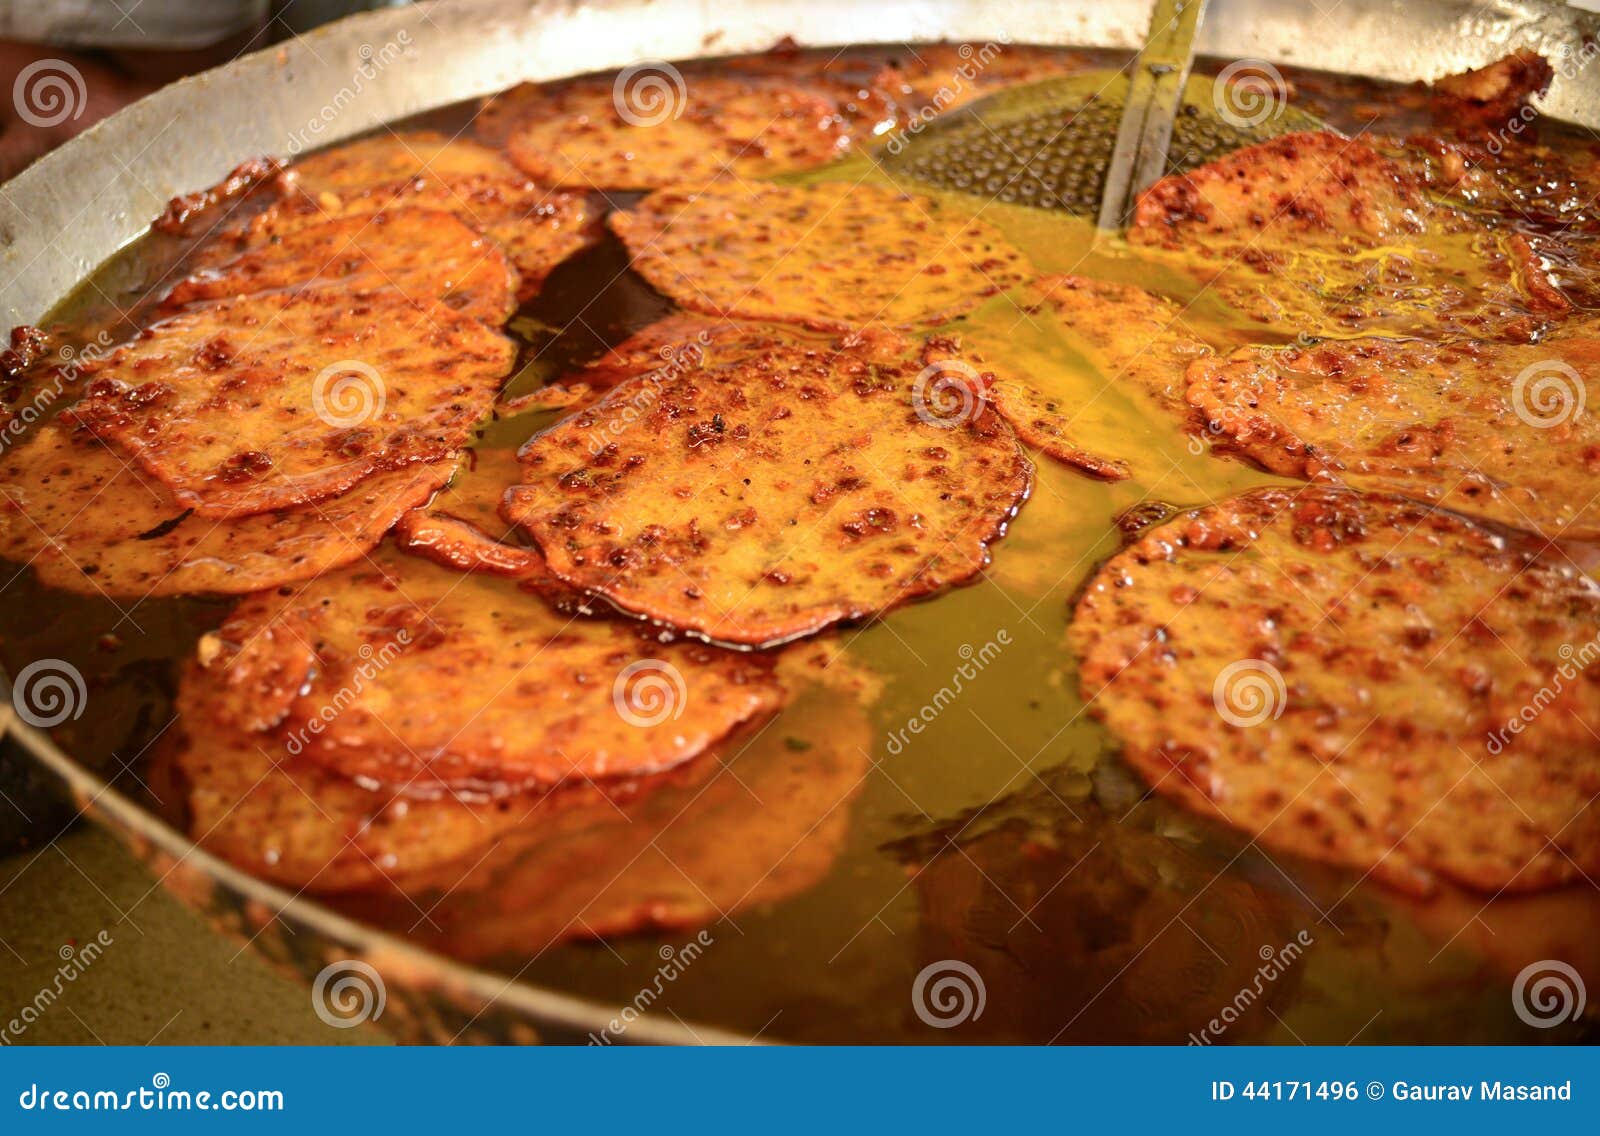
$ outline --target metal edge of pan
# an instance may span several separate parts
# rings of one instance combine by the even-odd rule
[[[37,321],[106,258],[142,235],[172,196],[215,183],[244,159],[330,145],[402,118],[533,80],[561,78],[656,58],[685,58],[760,50],[785,37],[815,48],[877,42],[991,41],[1134,49],[1150,11],[1145,0],[956,0],[937,6],[897,0],[864,9],[854,0],[754,0],[729,17],[691,0],[452,0],[360,14],[164,88],[92,127],[0,188],[0,318],[7,325]],[[250,876],[206,852],[68,756],[46,733],[14,719],[6,734],[58,782],[80,811],[115,834],[153,868],[165,886],[282,969],[308,978],[329,962],[358,955],[385,973],[391,1013],[379,1024],[408,1041],[581,1042],[610,1019],[612,1008],[449,960]],[[1584,43],[1600,38],[1600,19],[1545,0],[1443,0],[1425,7],[1378,0],[1344,0],[1333,15],[1276,0],[1213,0],[1199,48],[1206,55],[1263,60],[1398,81],[1425,80],[1483,64],[1524,46],[1556,56],[1557,77],[1540,108],[1556,117],[1600,129],[1600,67],[1585,67]],[[374,96],[318,129],[326,99],[311,92],[341,89],[391,43],[401,58],[368,80]],[[627,1040],[642,1043],[745,1042],[729,1030],[643,1019],[631,1025]],[[122,172],[86,203],[77,192],[112,168]],[[11,685],[0,675],[0,695],[10,704]]]

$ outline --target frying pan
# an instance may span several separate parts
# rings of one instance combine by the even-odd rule
[[[675,59],[760,50],[787,35],[806,47],[878,42],[997,41],[1137,49],[1151,12],[1144,0],[893,0],[864,7],[855,0],[747,0],[736,8],[697,0],[443,0],[357,16],[170,86],[100,123],[0,188],[0,312],[6,325],[36,322],[106,258],[141,235],[171,196],[213,184],[244,159],[331,144],[390,122],[530,80],[549,80],[653,58]],[[603,1029],[615,1009],[456,963],[256,880],[201,850],[61,750],[46,733],[10,716],[10,682],[0,679],[8,744],[92,818],[117,834],[182,899],[286,970],[310,977],[334,960],[364,959],[385,976],[389,1005],[381,1023],[407,1042],[575,1042]],[[1556,63],[1558,75],[1541,105],[1546,114],[1600,129],[1600,67],[1577,67],[1584,42],[1600,30],[1595,18],[1540,0],[1440,0],[1431,4],[1346,0],[1334,5],[1249,0],[1213,0],[1198,48],[1204,54],[1305,66],[1395,81],[1425,80],[1481,65],[1519,48],[1534,48]],[[722,1030],[644,1016],[625,1035],[629,1042],[745,1041]],[[337,97],[374,56],[392,60],[353,96]]]

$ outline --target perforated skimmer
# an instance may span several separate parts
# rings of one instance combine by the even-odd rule
[[[1018,204],[1094,216],[1098,213],[1130,85],[1128,75],[1109,71],[1043,81],[1000,92],[945,115],[880,153],[880,164],[890,173],[942,188]],[[1165,172],[1181,172],[1279,134],[1321,127],[1316,117],[1282,103],[1288,95],[1275,71],[1236,71],[1225,80],[1193,75],[1186,82],[1165,160]]]

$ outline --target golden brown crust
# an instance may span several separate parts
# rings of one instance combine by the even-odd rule
[[[1600,339],[1573,328],[1535,345],[1460,342],[1452,344],[1357,340],[1275,351],[1243,350],[1226,359],[1201,359],[1190,370],[1188,399],[1232,447],[1273,472],[1340,483],[1359,489],[1396,492],[1551,537],[1600,539],[1600,421],[1584,407],[1600,405]]]
[[[1247,148],[1185,174],[1167,177],[1141,194],[1129,234],[1131,244],[1181,254],[1198,279],[1251,319],[1313,336],[1361,333],[1528,339],[1544,319],[1565,314],[1571,307],[1523,238],[1490,230],[1464,212],[1432,203],[1415,171],[1378,152],[1370,144],[1325,131],[1285,135]]]
[[[388,213],[345,217],[305,226],[262,224],[202,249],[198,271],[175,286],[166,301],[168,307],[266,292],[327,286],[362,292],[391,287],[415,302],[434,301],[493,326],[502,325],[514,310],[519,281],[503,250],[449,214],[435,210],[401,209]],[[268,222],[282,219],[280,214],[267,213]]]
[[[43,583],[81,593],[136,597],[206,593],[244,594],[306,579],[355,560],[374,547],[397,518],[424,501],[451,476],[454,460],[421,464],[367,478],[347,492],[300,508],[231,519],[204,518],[184,508],[162,484],[88,435],[76,437],[58,425],[45,425],[0,456],[0,557],[31,566]]]
[[[475,125],[483,136],[503,141],[507,154],[522,171],[543,184],[570,189],[642,190],[673,184],[699,185],[724,176],[762,178],[823,165],[844,155],[851,145],[851,123],[833,102],[812,90],[772,80],[682,72],[670,65],[644,65],[641,69],[602,79],[584,79],[552,87],[527,84],[497,96],[487,104]]]
[[[640,376],[531,440],[522,452],[523,480],[507,494],[502,514],[535,537],[555,574],[575,587],[603,595],[623,609],[722,641],[756,645],[783,641],[843,620],[872,616],[975,575],[1031,485],[1031,470],[1008,426],[988,409],[953,350],[927,355],[895,336],[858,337],[836,345],[774,329],[766,350],[725,364],[664,377]]]
[[[498,151],[467,139],[451,137],[437,131],[384,131],[297,159],[289,171],[289,181],[309,197],[363,192],[374,187],[404,183],[420,177],[448,182],[479,177],[503,181],[523,181],[519,172]]]
[[[1540,561],[1459,516],[1394,497],[1308,487],[1248,493],[1152,529],[1101,569],[1077,607],[1071,630],[1083,695],[1123,745],[1126,758],[1156,790],[1245,831],[1267,848],[1339,864],[1410,891],[1427,892],[1438,875],[1487,891],[1549,888],[1600,870],[1600,751],[1592,724],[1600,718],[1600,668],[1583,669],[1600,654],[1600,587],[1564,565]]]
[[[180,775],[191,834],[202,846],[262,878],[314,893],[432,894],[433,920],[412,932],[467,958],[538,948],[560,940],[699,926],[746,907],[781,900],[817,882],[831,867],[848,831],[850,805],[868,770],[869,728],[854,688],[790,653],[781,663],[784,681],[802,689],[797,704],[804,714],[784,730],[747,729],[715,750],[662,775],[616,783],[577,782],[547,794],[524,793],[486,800],[450,796],[421,800],[361,787],[277,746],[219,726],[206,677],[191,664],[178,700],[184,737],[160,755]]]
[[[1025,258],[995,228],[932,199],[865,184],[786,186],[723,183],[696,190],[666,189],[650,194],[631,210],[614,214],[609,224],[629,248],[635,269],[660,291],[686,308],[722,317],[775,320],[835,331],[877,325],[899,328],[937,324],[971,310],[987,297],[1026,280]]]
[[[871,725],[855,696],[808,681],[785,653],[784,680],[801,688],[785,725],[738,734],[720,747],[619,801],[566,809],[517,830],[436,909],[437,940],[468,959],[520,954],[549,942],[688,930],[792,897],[818,884],[834,866],[849,837],[852,805],[870,770]]]
[[[170,762],[184,786],[191,837],[203,848],[261,878],[293,889],[318,893],[451,887],[488,848],[520,825],[542,822],[568,802],[565,798],[515,797],[481,801],[450,797],[415,802],[393,792],[361,786],[252,737],[213,725],[203,688],[180,698],[182,734],[159,760]]]
[[[203,652],[204,668],[191,687],[220,707],[250,707],[223,723],[238,728],[241,715],[259,724],[265,707],[283,706],[271,737],[337,775],[421,798],[459,791],[498,795],[574,782],[627,778],[670,768],[694,757],[739,724],[775,713],[784,698],[767,659],[693,644],[660,644],[631,623],[574,618],[557,612],[528,587],[479,573],[461,574],[385,548],[360,564],[322,576],[287,595],[264,592],[243,601]],[[308,646],[315,658],[306,681],[295,686]]]
[[[491,407],[499,384],[510,369],[515,351],[507,338],[438,303],[414,303],[390,288],[354,295],[335,288],[313,288],[297,294],[271,293],[196,305],[160,321],[92,369],[85,398],[66,412],[63,419],[94,431],[167,485],[181,504],[204,517],[244,516],[312,503],[345,491],[373,472],[453,458]]]
[[[520,276],[519,301],[533,297],[554,267],[599,238],[598,214],[586,196],[537,186],[496,152],[475,143],[430,132],[409,132],[382,136],[305,159],[290,171],[290,193],[249,223],[243,239],[259,244],[281,237],[296,228],[342,217],[366,217],[409,208],[446,212],[502,246]]]

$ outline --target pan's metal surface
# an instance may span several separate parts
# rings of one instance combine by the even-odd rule
[[[104,260],[143,233],[171,196],[213,184],[243,159],[325,146],[391,121],[507,87],[524,79],[550,79],[657,58],[674,59],[763,49],[786,35],[805,45],[962,40],[1136,48],[1152,7],[1143,0],[896,0],[864,7],[855,0],[753,0],[737,7],[681,0],[454,0],[358,16],[164,89],[103,122],[0,188],[0,317],[7,325],[37,321]],[[406,1040],[578,1041],[603,1028],[613,1009],[444,960],[246,875],[196,847],[73,760],[42,731],[12,719],[8,732],[89,816],[117,832],[176,893],[284,968],[310,976],[335,959],[364,958],[384,974],[391,999],[384,1023]],[[1540,50],[1559,72],[1542,106],[1548,114],[1600,129],[1600,67],[1587,67],[1586,38],[1600,35],[1600,20],[1541,0],[1343,0],[1337,5],[1271,0],[1213,0],[1199,45],[1202,54],[1285,63],[1400,81],[1424,80],[1486,63],[1518,47]],[[645,1018],[630,1027],[630,1042],[736,1041],[729,1033]]]

